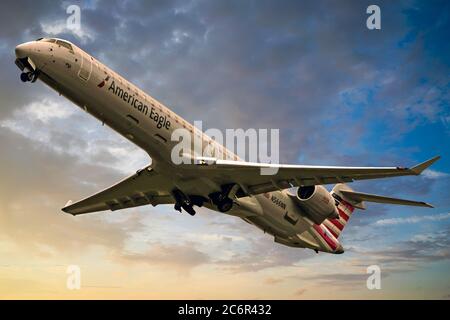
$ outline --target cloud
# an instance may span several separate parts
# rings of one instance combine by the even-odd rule
[[[283,279],[279,278],[277,278],[269,277],[264,280],[264,283],[269,285],[273,285],[283,282]]]
[[[62,119],[66,119],[76,111],[72,108],[66,108],[62,107],[54,101],[47,99],[42,100],[44,101],[34,102],[27,106],[23,111],[26,114],[30,117],[41,121],[45,124],[48,124],[49,120],[55,118]]]
[[[146,263],[152,265],[159,265],[165,267],[173,268],[183,274],[187,274],[194,268],[203,264],[210,262],[210,257],[206,254],[196,249],[193,243],[187,243],[179,245],[167,245],[156,243],[150,245],[150,249],[143,253],[123,253],[120,259],[128,262],[139,263]]]
[[[307,290],[303,288],[302,289],[298,289],[294,294],[294,296],[303,296],[304,294]]]
[[[248,239],[249,245],[245,250],[233,253],[229,259],[217,259],[215,262],[220,269],[234,273],[255,272],[277,267],[292,266],[303,260],[314,257],[314,253],[310,250],[306,250],[279,245],[274,243],[272,237],[259,237],[255,239]]]
[[[95,36],[92,31],[88,29],[82,24],[81,24],[80,28],[76,28],[72,29],[67,26],[67,20],[56,20],[58,21],[41,22],[41,28],[44,34],[49,37],[59,37],[66,34],[71,34],[75,35],[78,40],[81,41],[81,44],[85,44],[91,42],[95,40]]]
[[[396,218],[382,219],[375,222],[374,225],[379,226],[393,225],[404,224],[412,224],[430,221],[438,221],[445,220],[450,218],[450,213],[444,213],[440,214],[434,215],[416,216],[413,216],[405,218]]]
[[[423,172],[423,176],[427,178],[432,179],[446,178],[450,176],[448,173],[437,171],[430,169],[428,169]]]
[[[370,256],[372,261],[376,264],[385,265],[389,267],[393,267],[398,270],[416,270],[425,263],[441,261],[450,259],[450,241],[449,239],[450,229],[447,225],[445,229],[439,230],[432,234],[418,234],[407,241],[402,241],[394,245],[378,250],[364,252],[366,256]]]
[[[13,131],[30,140],[43,144],[57,153],[67,154],[75,157],[80,161],[88,163],[98,163],[104,166],[108,166],[121,172],[125,175],[129,175],[137,170],[149,164],[150,160],[146,153],[110,129],[103,125],[97,120],[92,118],[64,99],[59,97],[50,97],[32,103],[28,106],[14,111],[10,116],[0,120],[0,126]],[[83,157],[78,156],[83,153]]]
[[[361,288],[365,288],[366,282],[368,276],[364,269],[359,273],[335,273],[323,274],[304,277],[310,280],[317,281],[324,284],[328,286],[334,286],[340,288],[352,289]],[[387,276],[387,273],[383,273],[384,276]]]
[[[104,167],[80,163],[77,158],[63,154],[54,153],[45,145],[31,141],[4,128],[0,128],[0,145],[9,150],[0,154],[2,183],[0,187],[0,229],[1,237],[26,248],[35,248],[38,252],[40,247],[49,247],[52,254],[61,254],[78,250],[86,246],[100,245],[114,248],[121,248],[128,235],[121,226],[105,221],[99,216],[86,216],[72,217],[63,213],[59,210],[70,197],[81,197],[83,193],[95,190],[98,186],[86,185],[82,182],[88,177],[95,174],[97,183],[105,184],[118,178],[117,173]],[[73,175],[74,172],[82,173],[87,176]]]

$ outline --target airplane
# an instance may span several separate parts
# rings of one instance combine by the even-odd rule
[[[194,127],[161,103],[69,41],[56,38],[40,38],[15,47],[16,64],[22,72],[19,78],[24,82],[34,82],[39,79],[62,95],[148,153],[152,163],[114,185],[74,203],[70,200],[61,210],[73,215],[109,210],[113,211],[137,206],[171,204],[175,210],[195,214],[195,207],[204,207],[239,218],[272,236],[275,242],[286,246],[311,249],[317,252],[340,254],[345,251],[339,239],[355,209],[365,209],[365,202],[370,202],[427,207],[433,207],[428,203],[382,196],[354,191],[346,184],[358,180],[399,177],[420,174],[441,157],[437,156],[410,168],[396,166],[390,167],[360,167],[289,165],[243,161],[236,155]],[[192,163],[174,164],[171,158],[171,151],[176,142],[171,140],[171,133],[178,128],[184,128],[201,139],[203,145],[213,144],[226,155],[226,159],[215,157],[206,159],[195,153],[191,153]],[[260,175],[261,168],[277,168],[275,175]],[[336,184],[330,193],[324,186],[329,184]]]

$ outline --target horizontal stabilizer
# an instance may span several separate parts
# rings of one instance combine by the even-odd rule
[[[351,202],[357,203],[361,203],[363,201],[392,204],[402,205],[417,206],[433,208],[433,206],[427,203],[418,201],[408,200],[388,197],[371,194],[357,192],[345,190],[340,190],[343,196]]]

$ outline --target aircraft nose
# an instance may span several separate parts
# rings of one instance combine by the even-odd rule
[[[16,45],[15,51],[16,57],[19,58],[24,58],[30,55],[31,50],[32,52],[31,43],[29,42],[21,44],[17,46]]]

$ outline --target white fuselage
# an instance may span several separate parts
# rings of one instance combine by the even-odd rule
[[[40,72],[39,78],[55,90],[147,152],[152,159],[152,168],[162,174],[169,180],[178,181],[180,176],[187,175],[180,166],[175,165],[171,159],[171,152],[177,141],[171,141],[171,133],[178,128],[184,128],[190,131],[192,135],[199,135],[203,145],[215,142],[168,108],[121,76],[82,50],[72,44],[73,51],[56,43],[34,41],[21,45],[22,50],[17,55],[25,54]],[[264,194],[236,199],[237,205],[227,213],[241,218],[274,236],[276,241],[289,246],[310,248],[321,251],[334,252],[319,238],[312,228],[314,223],[301,213],[300,209],[284,190]],[[235,154],[220,145],[224,155],[230,159],[239,160]],[[300,218],[294,225],[287,216],[294,214]],[[201,191],[195,190],[195,185],[189,185],[189,192],[196,194]],[[211,209],[215,210],[215,206],[207,205]]]

